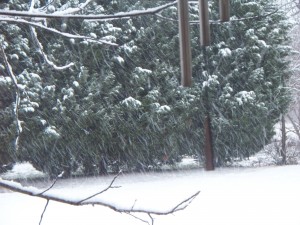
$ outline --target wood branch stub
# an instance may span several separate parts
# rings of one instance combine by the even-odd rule
[[[181,72],[181,83],[183,87],[190,87],[192,82],[192,67],[191,60],[192,62],[191,51],[190,39],[189,18],[189,10],[188,12],[189,7],[188,0],[178,0],[178,6],[179,24],[180,50]]]

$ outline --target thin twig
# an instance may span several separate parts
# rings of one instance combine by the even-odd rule
[[[63,173],[62,173],[56,177],[54,181],[51,185],[51,186],[46,189],[42,192],[38,194],[37,195],[37,196],[42,195],[46,192],[53,188],[56,183],[58,179],[62,177]]]
[[[39,225],[41,225],[44,215],[47,209],[48,205],[50,201],[48,198],[47,201],[43,211],[41,215],[41,216],[40,220]]]
[[[118,188],[121,186],[111,186],[113,185],[115,181],[122,172],[123,171],[119,171],[119,173],[113,178],[111,182],[108,186],[108,187],[101,191],[90,196],[79,201],[78,200],[78,204],[82,204],[81,203],[86,201],[94,197],[103,193],[112,188]]]
[[[151,225],[154,225],[154,219],[150,213],[148,213],[149,218],[150,216],[151,221]]]
[[[139,217],[132,214],[133,213],[126,212],[127,215],[131,216],[136,219],[140,221],[149,225],[151,224],[146,220],[142,219]]]
[[[131,208],[132,209],[133,209],[137,201],[137,199],[136,199],[133,204]]]
[[[171,212],[175,212],[178,211],[183,210],[187,207],[188,207],[189,204],[199,195],[200,191],[198,191],[198,192],[188,198],[180,203],[171,210]],[[185,204],[186,203],[188,204]]]

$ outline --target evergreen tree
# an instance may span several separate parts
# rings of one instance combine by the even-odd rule
[[[204,139],[203,130],[203,122],[205,114],[208,109],[212,119],[215,152],[219,165],[235,157],[246,157],[258,151],[269,141],[273,134],[273,126],[288,104],[288,94],[281,84],[289,77],[285,57],[289,53],[286,46],[288,26],[283,14],[275,9],[269,0],[258,0],[254,1],[231,1],[232,22],[221,24],[217,22],[211,24],[212,45],[204,51],[199,45],[199,27],[191,24],[191,36],[193,59],[193,86],[189,89],[180,87],[179,49],[177,15],[177,9],[175,5],[163,11],[161,16],[151,16],[135,17],[124,20],[94,21],[63,20],[55,19],[48,20],[48,25],[62,31],[76,33],[118,44],[118,46],[103,45],[85,40],[64,38],[49,32],[37,30],[37,36],[48,59],[60,66],[71,63],[75,65],[64,70],[57,70],[47,63],[38,48],[28,26],[9,24],[3,21],[0,25],[6,53],[11,56],[10,60],[21,90],[20,120],[24,122],[23,131],[20,136],[20,150],[11,155],[20,160],[29,160],[37,167],[53,175],[58,174],[63,170],[68,174],[80,167],[87,173],[105,173],[109,170],[117,170],[123,167],[129,170],[143,170],[158,166],[162,163],[172,163],[185,154],[201,157]],[[13,118],[14,90],[7,73],[0,77],[1,96],[5,94],[5,105],[1,108],[1,137],[5,137],[4,149],[12,149],[15,122]],[[94,1],[80,12],[84,14],[110,14],[153,7],[164,4],[164,1],[105,0],[107,1]],[[56,1],[45,7],[45,2],[39,0],[35,5],[49,13],[77,6],[79,1]],[[218,15],[217,1],[210,1],[210,19],[217,21]],[[15,1],[9,5],[11,9],[28,10],[29,5],[22,1]],[[198,20],[198,5],[190,4],[191,20]]]

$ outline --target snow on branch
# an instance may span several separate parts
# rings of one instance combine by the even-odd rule
[[[129,12],[121,12],[114,14],[107,15],[103,14],[99,15],[77,15],[63,14],[67,12],[61,11],[62,12],[57,11],[57,12],[52,14],[38,13],[34,13],[22,11],[8,10],[0,10],[0,15],[5,16],[17,17],[30,18],[64,18],[75,19],[96,20],[121,19],[131,17],[135,17],[139,16],[155,14],[167,8],[176,4],[177,4],[177,1],[172,1],[174,2],[169,3],[156,7],[143,10],[133,10]],[[1,20],[3,19],[2,17]]]
[[[40,52],[42,56],[47,64],[51,66],[56,70],[62,70],[66,69],[75,65],[73,62],[68,64],[68,65],[63,66],[59,66],[55,65],[52,61],[49,60],[47,55],[45,53],[43,49],[43,47],[39,40],[38,39],[37,35],[36,30],[33,26],[30,26],[31,33],[34,40],[39,50],[39,54]]]
[[[120,173],[115,176],[111,182],[106,188],[101,191],[79,201],[65,198],[51,194],[47,194],[47,192],[51,188],[45,189],[47,190],[42,192],[38,189],[33,187],[24,187],[20,184],[16,182],[4,180],[0,178],[0,187],[2,187],[10,190],[16,192],[35,197],[46,199],[48,201],[53,201],[75,206],[92,205],[97,205],[110,208],[114,211],[122,213],[142,213],[150,215],[166,215],[174,213],[183,210],[188,207],[191,202],[199,195],[200,191],[199,191],[180,202],[175,206],[167,210],[158,210],[136,209],[133,207],[123,208],[111,203],[104,202],[99,200],[91,200],[92,198],[105,192],[113,188],[119,188],[119,186],[113,186],[114,183]],[[54,185],[50,186],[53,187]]]
[[[17,80],[17,79],[13,71],[11,66],[8,61],[6,54],[4,50],[3,43],[0,43],[0,45],[1,55],[4,61],[5,69],[6,67],[7,72],[11,78],[14,86],[15,86],[15,100],[14,113],[16,125],[16,133],[15,146],[15,150],[18,151],[19,145],[19,138],[22,131],[22,125],[23,121],[20,121],[19,118],[19,108],[21,99],[21,95]]]
[[[52,32],[65,37],[69,38],[78,39],[83,39],[92,42],[100,44],[104,44],[114,46],[118,46],[117,44],[103,40],[81,35],[76,35],[64,32],[59,31],[53,28],[50,28],[39,23],[30,22],[26,20],[22,19],[5,17],[0,17],[0,21],[5,21],[15,23],[21,23],[29,25]]]
[[[34,26],[30,26],[30,29],[32,37],[35,43],[39,50],[39,52],[42,56],[47,64],[51,66],[56,70],[63,70],[75,65],[74,63],[69,63],[68,65],[62,66],[58,66],[53,63],[53,62],[48,59],[48,57],[45,53],[43,47],[38,38],[35,27]],[[29,11],[30,12],[32,12],[34,9],[35,0],[31,0]]]
[[[112,180],[110,184],[109,183],[108,187],[99,192],[92,195],[79,201],[78,200],[78,204],[80,204],[92,198],[105,192],[112,188],[118,188],[121,186],[113,186],[113,185],[115,181],[122,171],[120,171]]]

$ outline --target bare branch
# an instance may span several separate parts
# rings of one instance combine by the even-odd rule
[[[156,7],[143,10],[135,10],[128,12],[120,12],[115,14],[105,15],[66,15],[62,13],[57,12],[52,14],[38,13],[33,13],[21,11],[7,10],[0,10],[0,15],[7,16],[17,17],[30,18],[50,18],[55,19],[60,18],[77,19],[94,20],[98,20],[117,19],[115,18],[121,19],[127,17],[135,17],[139,16],[155,14],[173,5],[177,4],[177,1],[173,1],[173,2],[165,4],[161,6]]]
[[[128,215],[140,221],[149,225],[151,224],[148,222],[148,221],[141,218],[132,214],[133,213],[125,213]]]
[[[113,178],[111,182],[108,186],[108,187],[99,192],[92,195],[79,201],[78,200],[78,204],[82,204],[81,203],[90,199],[94,197],[103,193],[112,188],[119,188],[119,186],[113,186],[114,183],[117,178],[122,172],[123,171],[119,171],[119,173]]]
[[[41,216],[40,220],[39,225],[41,225],[43,218],[48,206],[49,202],[49,200],[47,200],[46,204],[42,213]]]
[[[14,73],[10,64],[9,63],[3,47],[3,43],[1,43],[0,46],[2,58],[3,58],[6,70],[7,70],[7,72],[11,78],[15,87],[15,96],[16,94],[15,101],[14,114],[16,122],[17,129],[16,130],[15,149],[17,151],[18,151],[19,145],[19,139],[20,135],[22,132],[22,125],[23,121],[20,121],[19,118],[19,108],[21,99],[21,95],[16,77],[14,74]]]
[[[116,205],[103,202],[99,201],[100,200],[94,201],[87,201],[89,200],[79,201],[79,202],[71,199],[67,199],[62,197],[55,196],[46,193],[39,195],[40,191],[37,189],[24,187],[19,184],[12,181],[8,181],[0,179],[0,187],[1,187],[20,193],[35,197],[37,197],[58,202],[67,204],[75,206],[92,205],[97,205],[109,208],[114,211],[122,213],[142,213],[156,215],[166,215],[171,214],[184,209],[199,195],[200,191],[199,191],[186,199],[182,201],[174,207],[168,210],[163,211],[157,210],[134,209],[130,208],[132,207],[126,208],[120,208]]]
[[[150,216],[151,221],[151,225],[154,225],[154,219],[150,213],[148,213],[149,218]]]
[[[185,200],[181,202],[170,211],[174,212],[178,211],[183,210],[188,207],[191,202],[199,195],[200,191],[198,191],[198,192],[191,196]]]
[[[56,70],[63,70],[68,68],[76,64],[73,63],[69,63],[68,65],[64,66],[56,66],[53,62],[49,60],[47,56],[44,52],[43,47],[39,40],[38,39],[36,31],[34,27],[32,26],[30,26],[31,35],[33,39],[39,50],[39,52],[42,56],[44,58],[45,62],[51,66]],[[30,5],[29,12],[32,13],[34,9],[35,0],[31,0]]]
[[[118,46],[117,44],[103,40],[100,39],[100,40],[90,37],[87,36],[77,35],[72,34],[59,31],[53,28],[50,28],[43,25],[39,23],[30,22],[26,20],[22,19],[11,18],[7,17],[0,17],[0,21],[5,21],[15,23],[21,23],[29,25],[46,30],[50,32],[52,32],[68,38],[78,39],[82,39],[86,40],[90,42],[101,44],[105,44],[113,46]]]
[[[54,181],[49,188],[48,188],[42,192],[38,194],[37,195],[37,196],[42,195],[46,192],[53,188],[56,183],[58,179],[62,177],[64,172],[61,173],[61,174],[56,177]]]
[[[36,30],[33,26],[30,26],[31,33],[34,40],[38,48],[40,53],[44,59],[47,64],[51,66],[56,70],[63,70],[71,67],[75,65],[73,62],[68,64],[64,66],[58,66],[54,64],[56,63],[54,63],[48,59],[48,57],[44,52],[43,47],[39,40],[38,39],[37,35]]]

